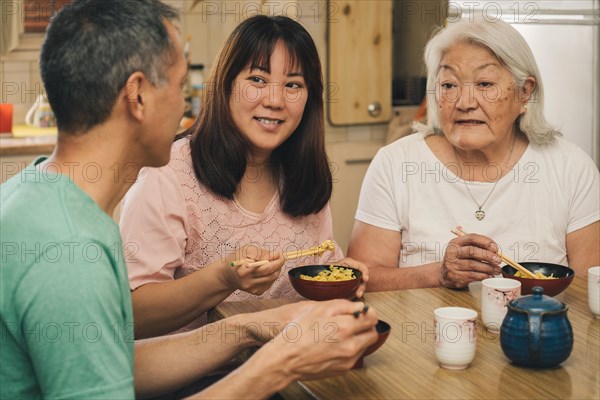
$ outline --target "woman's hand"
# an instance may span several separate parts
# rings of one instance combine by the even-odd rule
[[[285,261],[279,252],[275,251],[270,251],[249,245],[251,246],[244,246],[238,254],[227,257],[226,261],[222,268],[225,281],[227,286],[233,290],[241,290],[254,295],[260,295],[269,289],[280,273]],[[230,262],[238,259],[248,259],[256,261],[265,260],[271,261],[269,263],[259,266],[250,266],[251,261],[239,266],[231,267]]]
[[[369,279],[369,270],[367,266],[361,262],[348,257],[335,262],[336,265],[344,266],[356,269],[362,272],[362,277],[360,285],[355,293],[356,298],[361,298],[364,293],[366,289],[367,283]]]
[[[499,246],[488,237],[476,234],[468,234],[451,240],[448,245],[441,265],[440,278],[440,285],[451,288],[461,288],[466,287],[471,281],[478,281],[489,278],[501,273],[499,264],[501,260],[497,253]]]

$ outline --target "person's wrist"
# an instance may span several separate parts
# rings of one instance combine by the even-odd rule
[[[238,289],[235,281],[234,274],[236,274],[235,268],[239,267],[232,267],[230,264],[231,260],[228,258],[224,260],[220,260],[212,265],[213,268],[218,277],[218,279],[221,283],[224,289],[228,290],[232,292]]]
[[[261,346],[275,337],[279,331],[278,326],[282,324],[283,322],[273,317],[265,319],[265,315],[271,315],[267,310],[262,312],[245,314],[240,314],[236,316],[238,322],[242,328],[243,335],[249,346]]]
[[[251,385],[259,390],[265,391],[270,395],[284,389],[299,378],[288,369],[289,359],[285,353],[285,349],[279,349],[276,343],[271,342],[261,348],[244,364],[240,370]]]
[[[439,262],[435,264],[435,268],[437,272],[434,276],[437,276],[437,287],[446,287],[446,282],[444,278],[443,267],[443,262]]]
[[[207,338],[220,338],[221,341],[234,345],[240,351],[244,350],[251,347],[255,347],[262,344],[262,342],[257,341],[254,334],[249,334],[247,322],[239,318],[242,315],[237,315],[216,321],[200,329],[194,331],[198,337],[202,342],[206,342]]]

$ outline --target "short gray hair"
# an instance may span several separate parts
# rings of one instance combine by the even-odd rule
[[[425,48],[424,59],[427,69],[427,111],[428,121],[427,126],[418,125],[417,129],[422,130],[425,134],[442,133],[439,119],[438,108],[433,105],[437,103],[436,94],[436,81],[442,57],[452,46],[462,43],[467,43],[481,46],[491,51],[507,68],[513,76],[519,88],[521,87],[529,76],[535,78],[536,84],[531,96],[527,103],[527,112],[517,118],[516,123],[521,132],[523,132],[531,143],[540,144],[547,144],[552,142],[556,136],[561,134],[548,123],[543,115],[544,93],[542,81],[536,61],[530,48],[521,34],[512,26],[501,20],[492,22],[479,18],[468,20],[464,19],[439,30],[430,40]]]
[[[85,132],[107,120],[117,100],[118,95],[133,72],[142,71],[152,83],[158,86],[164,84],[166,68],[176,60],[174,51],[175,45],[169,37],[165,22],[179,19],[177,10],[157,0],[76,0],[62,9],[51,20],[40,55],[40,70],[50,104],[56,117],[59,130],[66,133]]]

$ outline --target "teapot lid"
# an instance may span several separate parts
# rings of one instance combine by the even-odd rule
[[[535,286],[532,290],[532,294],[510,301],[510,306],[518,310],[539,313],[544,312],[565,310],[566,306],[562,303],[549,296],[543,295],[543,288],[539,286]]]

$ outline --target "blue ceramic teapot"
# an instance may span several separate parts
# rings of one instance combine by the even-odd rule
[[[557,366],[568,358],[572,350],[574,340],[572,327],[567,316],[568,305],[543,294],[543,288],[537,286],[532,289],[533,294],[510,301],[507,305],[507,313],[501,327],[500,340],[502,349],[507,357],[517,364],[528,367],[541,368]]]

